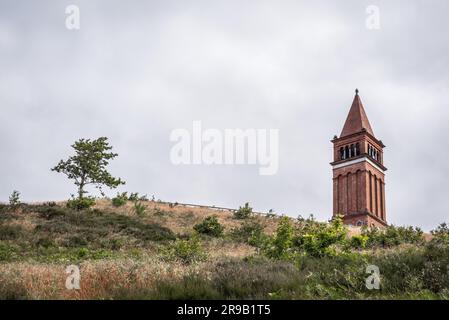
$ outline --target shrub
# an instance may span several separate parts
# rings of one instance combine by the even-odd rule
[[[16,245],[9,243],[6,242],[4,243],[0,241],[0,262],[3,261],[11,261],[15,260],[19,256],[20,248]]]
[[[245,203],[244,207],[239,207],[239,209],[238,210],[234,212],[234,217],[237,219],[244,219],[249,218],[252,214],[252,209],[249,205],[249,203]]]
[[[334,255],[336,252],[336,247],[344,245],[347,234],[347,230],[343,223],[342,216],[337,216],[329,223],[319,223],[311,219],[306,220],[302,227],[297,231],[297,235],[295,237],[294,244],[298,250],[315,257],[319,257],[327,255]]]
[[[174,260],[178,260],[182,262],[187,264],[203,260],[206,258],[206,254],[203,250],[200,239],[197,235],[193,235],[191,238],[186,240],[178,239],[166,248],[162,249],[162,253],[164,257]]]
[[[263,232],[264,227],[260,223],[256,221],[244,221],[239,228],[234,228],[231,232],[231,236],[234,240],[252,245],[257,247],[261,246],[266,236]]]
[[[381,273],[382,281],[381,283],[382,291],[392,294],[415,294],[426,291],[431,294],[434,293],[440,293],[449,287],[449,275],[448,271],[449,259],[449,247],[431,242],[423,246],[408,246],[394,250],[379,250],[371,259],[370,263],[378,266]]]
[[[449,244],[449,226],[445,223],[441,223],[436,229],[431,231],[431,232],[433,236],[432,242],[440,243]]]
[[[376,228],[369,229],[363,228],[362,231],[362,235],[368,236],[367,247],[382,247],[384,248],[396,246],[403,244],[423,244],[423,233],[421,229],[416,227],[398,227],[391,225],[384,229],[385,230],[380,230]]]
[[[88,209],[94,205],[95,203],[95,199],[91,197],[86,197],[79,199],[77,198],[68,200],[66,206],[71,209],[73,210],[77,210],[78,211]]]
[[[10,206],[14,208],[18,206],[20,203],[20,192],[19,192],[16,190],[14,190],[10,196],[9,198],[9,202]]]
[[[65,212],[63,208],[51,206],[42,206],[42,207],[38,209],[39,215],[40,217],[45,219],[50,220],[57,217],[64,216],[65,214]]]
[[[222,236],[224,228],[223,227],[218,221],[218,220],[216,216],[207,216],[202,222],[197,224],[194,226],[194,230],[198,232],[199,233],[208,235],[216,237],[218,237]]]
[[[292,252],[292,248],[294,233],[294,229],[290,220],[288,217],[282,217],[277,228],[275,236],[271,238],[264,248],[263,247],[263,252],[267,257],[277,259],[287,259],[291,257]]]
[[[0,225],[0,240],[13,240],[19,238],[22,233],[22,229],[20,226],[14,225]]]
[[[349,239],[348,244],[350,248],[358,249],[362,249],[365,248],[369,239],[368,236],[364,235],[354,235]]]
[[[55,245],[55,244],[54,240],[48,237],[42,237],[37,240],[36,243],[35,243],[37,247],[41,247],[46,248],[54,247]]]
[[[112,202],[113,206],[118,207],[123,206],[128,200],[127,192],[120,193],[122,194],[117,193],[117,196],[113,198],[112,197]]]
[[[140,200],[138,193],[139,192],[134,192],[136,193],[131,193],[128,198],[129,201],[136,201]]]
[[[431,290],[436,293],[440,293],[445,290],[448,291],[449,285],[449,247],[446,242],[446,244],[431,242],[425,246],[424,255],[426,261],[422,275],[425,289]]]
[[[143,216],[146,210],[146,206],[143,204],[137,201],[135,201],[134,204],[134,209],[135,213],[139,216]]]

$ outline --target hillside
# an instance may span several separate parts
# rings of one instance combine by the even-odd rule
[[[89,209],[79,211],[67,208],[65,203],[20,204],[16,206],[0,205],[0,299],[102,299],[231,298],[242,299],[265,298],[307,299],[360,298],[449,298],[448,247],[445,242],[424,241],[422,234],[413,229],[391,229],[386,234],[376,233],[361,235],[359,229],[348,230],[337,224],[324,224],[309,220],[299,220],[269,215],[253,214],[243,219],[237,219],[232,211],[208,208],[200,208],[149,201],[124,201],[124,205],[114,206],[110,199],[100,199]],[[366,267],[369,263],[378,265],[382,276],[382,290],[368,290],[365,285]],[[73,264],[80,267],[80,289],[70,290],[66,288],[66,267]],[[443,229],[441,239],[446,239]]]

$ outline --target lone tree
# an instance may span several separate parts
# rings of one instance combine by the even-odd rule
[[[95,140],[85,139],[81,139],[75,142],[72,146],[76,154],[70,157],[66,161],[62,160],[51,170],[60,173],[64,173],[69,179],[73,180],[78,189],[78,199],[83,199],[84,194],[88,192],[83,189],[88,185],[93,185],[100,190],[101,194],[104,195],[101,188],[103,185],[111,188],[115,188],[121,184],[126,184],[119,178],[115,178],[106,170],[109,160],[113,159],[119,155],[108,151],[113,148],[109,144],[106,137],[101,137]]]

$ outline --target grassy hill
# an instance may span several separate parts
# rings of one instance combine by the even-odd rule
[[[294,219],[269,215],[252,214],[239,220],[233,212],[207,208],[197,208],[151,201],[124,201],[115,207],[109,199],[99,199],[91,209],[79,210],[68,209],[65,203],[0,205],[0,299],[216,299],[359,299],[414,298],[449,299],[449,233],[443,225],[435,234],[434,239],[426,241],[421,231],[411,228],[390,228],[386,232],[349,230],[337,222],[321,223],[308,219]],[[67,276],[66,267],[73,264],[80,267],[80,290],[68,290],[65,285]],[[380,271],[380,290],[366,288],[367,265],[377,265]]]

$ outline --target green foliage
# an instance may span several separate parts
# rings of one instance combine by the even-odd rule
[[[277,228],[276,233],[267,243],[262,250],[262,251],[267,257],[277,259],[288,259],[292,257],[293,251],[292,247],[294,235],[294,228],[289,218],[287,217],[282,217]]]
[[[9,242],[6,242],[0,241],[0,262],[7,261],[13,261],[17,259],[19,255],[20,249],[18,246],[13,244]]]
[[[433,236],[432,242],[440,243],[445,244],[449,244],[449,228],[448,224],[444,223],[441,223],[436,229],[431,231],[431,232]]]
[[[335,216],[331,222],[327,224],[323,223],[317,223],[312,219],[305,221],[297,231],[295,238],[294,244],[297,250],[309,255],[316,257],[319,257],[327,255],[335,255],[337,247],[344,244],[347,234],[347,230],[343,223],[341,216]]]
[[[113,198],[112,197],[112,202],[113,206],[118,207],[122,206],[126,204],[128,200],[127,192],[122,192],[124,193],[117,193],[117,196]]]
[[[445,289],[449,288],[449,274],[448,270],[449,262],[449,246],[445,245],[437,244],[431,242],[423,246],[414,246],[410,245],[401,249],[380,251],[373,255],[370,262],[378,266],[382,277],[382,290],[392,294],[411,293],[422,291],[427,291],[431,293],[442,293]]]
[[[162,256],[170,260],[178,260],[184,263],[188,264],[200,261],[205,260],[207,256],[203,249],[201,244],[201,240],[197,234],[195,234],[189,239],[185,240],[181,239],[177,239],[170,245],[162,249]]]
[[[20,206],[20,192],[16,190],[14,190],[10,196],[9,199],[9,204],[12,208],[16,208],[19,204]]]
[[[138,201],[135,201],[134,204],[134,209],[135,213],[139,216],[143,216],[144,215],[146,210],[146,206]]]
[[[138,201],[148,201],[146,195],[140,197],[138,192],[132,193],[128,196],[128,192],[123,192],[121,193],[117,193],[117,197],[112,198],[112,202],[113,206],[118,207],[125,205],[127,201],[132,201],[135,203]]]
[[[366,236],[369,238],[367,242],[367,247],[373,248],[378,247],[386,248],[396,246],[403,244],[423,244],[423,233],[421,229],[416,227],[398,227],[391,225],[382,230],[375,228],[368,229],[364,228],[362,230],[362,235]]]
[[[362,249],[366,248],[367,243],[369,239],[369,237],[365,235],[354,235],[349,239],[348,244],[350,248],[358,249]]]
[[[249,205],[249,203],[245,203],[244,207],[239,207],[239,209],[238,210],[234,212],[234,217],[237,219],[244,219],[249,218],[252,214],[253,210]]]
[[[201,234],[204,234],[209,235],[215,237],[219,237],[223,235],[223,232],[224,228],[219,222],[216,216],[207,216],[202,222],[197,224],[194,226],[194,230]]]
[[[52,218],[63,216],[65,215],[65,211],[64,209],[60,207],[43,205],[42,207],[38,208],[39,217],[49,220],[54,219]],[[74,204],[71,204],[71,206],[74,206]],[[75,201],[73,200],[68,200],[71,201]]]
[[[260,223],[254,220],[248,220],[243,222],[239,228],[235,228],[231,231],[230,235],[233,240],[240,242],[246,243],[253,246],[260,247],[262,246],[267,236],[263,233],[264,227]]]
[[[88,209],[94,205],[95,205],[95,199],[91,197],[82,197],[84,198],[80,198],[72,199],[68,200],[66,204],[67,207],[73,210],[81,211],[82,210]]]
[[[139,201],[137,200],[144,201],[148,201],[148,199],[146,195],[141,196],[140,197],[138,192],[134,192],[136,193],[131,193],[128,198],[129,201]]]
[[[106,169],[110,160],[114,159],[119,154],[109,152],[112,148],[109,144],[106,137],[101,137],[95,140],[85,139],[81,139],[75,142],[72,147],[75,151],[75,155],[70,157],[66,161],[62,160],[54,167],[50,170],[65,174],[71,180],[73,180],[78,189],[78,199],[82,199],[86,192],[84,188],[88,185],[93,185],[97,187],[103,195],[101,187],[104,185],[110,188],[115,188],[119,185],[125,183],[119,178],[114,178]]]
[[[308,255],[316,257],[320,257],[330,255],[336,255],[339,248],[342,250],[346,244],[347,230],[343,224],[342,217],[336,216],[329,224],[316,222],[313,218],[305,219],[298,219],[298,223],[294,226],[288,217],[281,218],[276,233],[267,243],[262,251],[267,257],[275,259],[293,259],[299,255]]]

